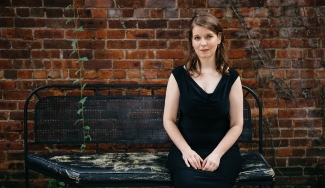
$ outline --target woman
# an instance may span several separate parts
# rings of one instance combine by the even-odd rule
[[[203,187],[224,188],[232,187],[241,169],[241,158],[238,146],[236,142],[241,133],[243,124],[243,102],[241,82],[237,72],[235,70],[228,67],[225,44],[225,40],[222,28],[217,18],[210,14],[206,13],[199,13],[194,16],[190,22],[189,41],[189,53],[186,65],[178,67],[173,70],[168,82],[163,120],[165,128],[174,145],[170,150],[168,158],[168,167],[171,173],[175,188]],[[180,118],[176,126],[178,110],[180,108]]]

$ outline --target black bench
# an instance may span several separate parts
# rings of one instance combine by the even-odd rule
[[[108,187],[173,186],[166,164],[168,152],[171,142],[163,127],[162,117],[163,117],[165,85],[87,85],[83,94],[88,96],[85,104],[84,115],[86,124],[90,127],[89,132],[91,139],[87,138],[87,149],[81,153],[77,151],[84,140],[84,132],[81,126],[80,115],[76,114],[80,106],[80,93],[77,85],[48,85],[35,89],[27,98],[24,109],[24,130],[26,187],[29,187],[29,169],[78,187],[96,187],[103,186]],[[241,172],[235,185],[269,185],[273,188],[274,180],[274,172],[261,155],[262,151],[262,113],[261,105],[257,96],[251,89],[243,86],[244,94],[244,130],[238,142],[250,142],[259,151],[253,152],[242,152],[244,161]],[[259,114],[252,123],[250,104]],[[50,148],[51,152],[44,148]]]

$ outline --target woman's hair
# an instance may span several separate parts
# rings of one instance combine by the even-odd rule
[[[223,30],[219,21],[216,17],[208,13],[198,13],[196,14],[195,14],[190,23],[189,38],[188,37],[189,43],[189,44],[187,56],[186,70],[188,74],[195,72],[199,75],[201,74],[201,63],[198,57],[193,48],[192,44],[193,32],[193,28],[196,26],[206,27],[207,28],[213,32],[218,36],[221,35],[220,37],[221,41],[217,48],[216,53],[215,51],[216,56],[216,60],[215,62],[216,66],[216,70],[222,74],[229,74],[228,71],[228,60],[226,48],[225,43],[225,38],[223,32]]]

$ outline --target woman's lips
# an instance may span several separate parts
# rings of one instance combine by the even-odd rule
[[[202,50],[199,51],[205,52],[209,50],[207,49],[204,49]]]

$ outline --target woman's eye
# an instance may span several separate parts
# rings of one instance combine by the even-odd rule
[[[210,39],[213,37],[210,35],[208,35],[207,38]]]
[[[194,40],[199,40],[201,38],[198,37],[194,37]]]

